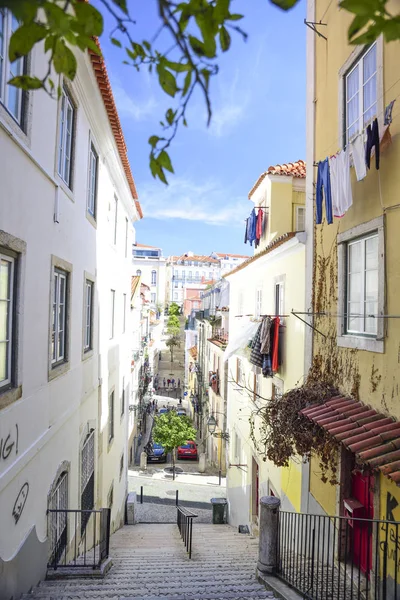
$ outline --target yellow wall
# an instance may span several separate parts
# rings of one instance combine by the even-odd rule
[[[343,218],[334,220],[333,224],[327,225],[325,220],[315,228],[316,253],[316,270],[313,282],[315,296],[314,309],[330,311],[334,314],[338,311],[337,268],[337,256],[336,235],[364,222],[385,215],[386,287],[386,313],[391,314],[400,314],[400,267],[399,252],[400,206],[393,207],[399,203],[400,177],[400,104],[398,100],[394,107],[391,129],[392,145],[381,156],[379,172],[375,168],[375,159],[372,160],[372,167],[363,181],[357,182],[352,168],[353,205]],[[336,341],[336,316],[315,318],[315,326],[328,336],[326,340],[316,334],[314,338],[314,356],[318,355],[322,362],[321,376],[332,375],[343,393],[351,395],[383,412],[400,418],[400,356],[399,352],[400,319],[388,319],[386,323],[385,352],[381,354],[368,351],[338,348]],[[315,161],[322,160],[342,147],[342,139],[339,135],[339,71],[354,49],[347,42],[347,31],[352,18],[350,14],[328,0],[317,0],[316,22],[324,15],[326,41],[315,35],[316,61],[315,120]],[[400,94],[399,66],[400,62],[400,41],[383,45],[383,107]],[[328,485],[325,493],[321,490],[316,492],[325,511],[332,512],[332,488]],[[400,503],[400,491],[395,487],[393,493]],[[312,486],[317,482],[311,473]],[[315,180],[318,172],[314,169]]]

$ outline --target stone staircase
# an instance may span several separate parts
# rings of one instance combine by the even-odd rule
[[[22,597],[26,600],[69,600],[92,599],[121,600],[220,600],[274,599],[273,593],[268,591],[255,578],[258,544],[256,540],[247,535],[238,534],[237,530],[227,525],[193,524],[193,559],[189,560],[176,525],[164,524],[144,525],[125,526],[111,537],[110,550],[113,565],[103,579],[76,578],[42,582],[28,594]]]

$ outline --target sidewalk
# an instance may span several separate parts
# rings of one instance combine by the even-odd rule
[[[140,455],[143,451],[149,440],[151,436],[154,418],[154,414],[152,413],[146,415],[146,433],[142,437],[140,444],[138,444],[135,455],[134,460],[135,464],[140,464]]]

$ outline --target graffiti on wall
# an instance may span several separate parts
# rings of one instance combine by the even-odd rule
[[[21,488],[19,493],[14,504],[12,515],[15,520],[15,524],[17,524],[20,518],[25,506],[29,491],[29,485],[26,481]]]
[[[0,460],[7,460],[14,451],[16,456],[18,455],[18,451],[19,433],[18,426],[19,425],[15,424],[15,430],[10,431],[9,433],[0,439]]]
[[[393,525],[383,524],[381,525],[380,546],[381,550],[386,554],[389,561],[394,561],[391,569],[389,564],[388,574],[393,575],[394,570],[400,571],[400,525],[395,525],[396,521],[398,523],[399,519],[396,519],[395,511],[399,505],[397,499],[387,490],[386,497],[386,509],[385,518],[386,520],[394,523]]]

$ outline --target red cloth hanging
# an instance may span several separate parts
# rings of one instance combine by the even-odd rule
[[[260,208],[257,215],[256,228],[256,239],[259,240],[261,239],[263,230],[263,210]]]
[[[274,322],[274,336],[273,340],[272,361],[272,372],[274,373],[278,371],[278,357],[279,335],[280,317],[275,317]]]

